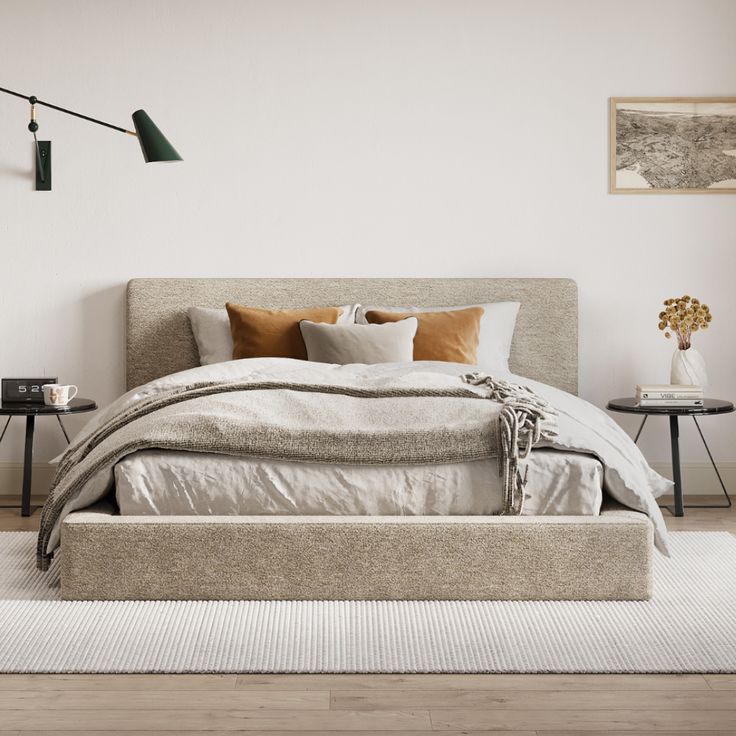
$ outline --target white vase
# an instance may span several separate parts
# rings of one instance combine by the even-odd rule
[[[683,385],[695,385],[706,386],[708,381],[705,362],[701,354],[695,348],[691,347],[685,350],[677,349],[672,358],[670,383],[674,384]]]

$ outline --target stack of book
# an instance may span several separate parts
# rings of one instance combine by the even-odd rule
[[[637,405],[641,407],[703,407],[703,387],[694,385],[681,385],[667,384],[665,385],[637,385],[636,390]]]

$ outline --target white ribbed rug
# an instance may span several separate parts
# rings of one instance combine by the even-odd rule
[[[682,532],[671,534],[672,559],[655,556],[655,598],[645,602],[60,602],[57,572],[35,572],[35,534],[27,532],[0,532],[0,672],[392,672],[562,672],[736,672],[736,537],[724,532]]]

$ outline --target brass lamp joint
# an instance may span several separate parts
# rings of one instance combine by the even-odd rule
[[[28,98],[30,103],[30,121],[28,127],[29,131],[35,134],[38,130],[38,125],[36,121],[36,105],[37,99],[34,95]]]

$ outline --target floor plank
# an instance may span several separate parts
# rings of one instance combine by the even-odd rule
[[[622,692],[588,691],[536,691],[531,697],[529,691],[431,690],[395,690],[333,691],[331,699],[331,707],[336,710],[362,710],[366,711],[431,709],[522,710],[637,710],[736,710],[736,698],[731,691],[626,691]],[[736,726],[736,712],[732,712],[732,718]]]
[[[582,731],[558,730],[554,731],[544,730],[539,730],[535,732],[538,736],[570,736],[571,733],[575,736],[650,736],[654,733],[658,736],[683,736],[683,732],[690,736],[736,736],[736,730],[725,731],[721,730],[716,731],[710,730],[686,731],[687,732],[671,730],[667,731],[655,730],[649,730],[643,731],[639,730],[611,731]],[[488,736],[495,735],[500,732],[495,731],[491,732],[481,732]],[[446,734],[458,733],[450,731],[441,733]]]
[[[559,730],[567,732],[586,731],[596,732],[625,731],[659,732],[668,731],[690,734],[699,730],[733,730],[736,721],[733,710],[685,711],[681,710],[532,710],[432,710],[430,714],[434,730],[474,730],[478,731],[499,729],[512,730]]]
[[[427,711],[415,712],[382,711],[378,712],[320,711],[164,710],[136,710],[118,709],[96,710],[37,710],[33,711],[21,710],[0,710],[0,731],[30,731],[37,730],[86,732],[91,731],[177,731],[181,732],[217,730],[226,731],[344,731],[348,732],[366,730],[377,732],[422,730],[429,731],[432,727]]]
[[[239,731],[207,730],[205,731],[187,731],[187,736],[237,736],[241,734],[249,736],[292,736],[296,731]],[[175,736],[180,730],[158,731],[137,731],[107,730],[103,731],[85,731],[85,736]],[[515,731],[442,731],[443,736],[538,736],[536,731]],[[36,731],[2,732],[4,736],[54,736],[65,732],[57,730],[50,731]],[[384,736],[387,731],[352,731],[332,731],[330,736],[336,736],[342,733],[352,736]],[[437,736],[438,731],[426,730],[403,730],[399,732],[402,736]],[[305,736],[319,736],[324,730],[312,731],[298,731]]]
[[[160,691],[193,690],[199,691],[210,690],[235,690],[237,675],[197,674],[158,674],[154,675],[140,674],[43,674],[36,675],[26,674],[0,674],[0,692],[30,690],[36,691],[77,690],[89,691],[96,690],[124,691],[131,690]]]
[[[541,674],[440,674],[376,675],[344,674],[335,675],[321,674],[286,674],[282,675],[239,675],[235,686],[239,689],[310,689],[339,691],[364,689],[369,690],[418,689],[435,690],[495,690],[542,691],[546,690],[621,691],[654,690],[710,690],[704,676],[698,674],[682,675],[621,675],[601,674],[593,675]]]
[[[37,531],[40,518],[40,509],[35,510],[31,516],[27,517],[22,517],[17,509],[0,508],[0,531]],[[0,503],[15,503],[18,499],[1,501]]]
[[[156,691],[87,691],[79,690],[41,691],[25,690],[0,692],[0,710],[86,710],[126,709],[131,711],[164,709],[199,710],[288,710],[292,711],[311,710],[328,710],[330,706],[330,693],[326,691],[227,691],[170,691],[164,694]],[[712,691],[708,691],[712,695],[717,695]]]
[[[736,690],[736,673],[732,674],[719,674],[705,675],[704,678],[709,687],[714,690]]]

